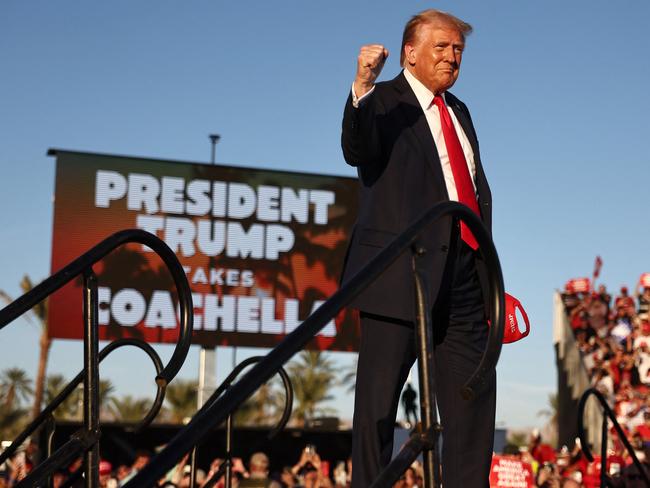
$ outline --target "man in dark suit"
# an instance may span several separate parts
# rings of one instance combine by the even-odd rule
[[[346,162],[358,168],[360,188],[360,207],[343,274],[343,283],[359,271],[378,252],[436,202],[456,200],[470,207],[480,216],[487,228],[491,229],[491,194],[481,163],[477,138],[467,107],[448,91],[458,77],[465,41],[472,28],[456,17],[436,10],[427,10],[413,17],[405,27],[400,58],[404,71],[391,81],[375,83],[389,52],[381,45],[362,46],[358,59],[357,74],[344,111],[342,145]],[[443,427],[442,475],[444,488],[487,487],[494,432],[496,381],[494,377],[470,402],[461,398],[460,389],[480,361],[487,337],[485,268],[474,236],[465,225],[447,217],[431,225],[421,234],[418,245],[426,249],[423,259],[425,268],[430,270],[429,301],[433,306],[437,402]],[[414,317],[415,303],[410,257],[407,252],[352,303],[360,311],[362,333],[356,384],[353,445],[353,488],[367,488],[389,461],[392,450],[394,424],[402,386],[415,359]]]

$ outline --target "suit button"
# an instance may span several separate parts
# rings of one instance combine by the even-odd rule
[[[441,248],[440,248],[442,252],[447,252],[449,249],[447,245],[442,245]]]

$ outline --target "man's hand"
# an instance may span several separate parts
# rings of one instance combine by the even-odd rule
[[[375,81],[379,75],[389,54],[387,49],[382,45],[376,44],[366,45],[361,47],[358,62],[357,71],[354,83],[354,91],[356,96],[360,97],[370,91],[374,85]]]

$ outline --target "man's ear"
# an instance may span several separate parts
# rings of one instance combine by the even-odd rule
[[[405,62],[411,65],[415,65],[416,61],[416,53],[415,49],[413,45],[407,43],[404,47],[405,58]]]

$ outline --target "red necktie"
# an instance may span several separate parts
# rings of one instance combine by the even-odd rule
[[[442,130],[459,201],[471,209],[480,217],[480,213],[474,189],[463,149],[455,129],[450,115],[444,101],[440,95],[435,95],[433,102],[438,108],[440,114]],[[474,250],[478,249],[478,243],[468,226],[461,220],[461,239]]]

